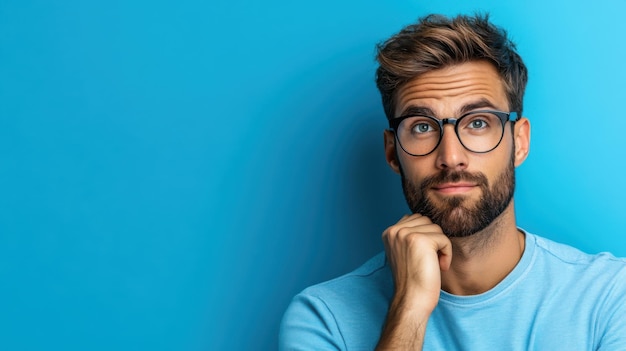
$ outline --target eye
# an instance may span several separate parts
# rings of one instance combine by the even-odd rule
[[[421,134],[429,132],[434,131],[434,128],[428,123],[424,122],[420,122],[414,124],[411,129],[412,132],[417,134]]]
[[[466,129],[470,131],[477,132],[484,132],[493,128],[497,125],[499,121],[497,116],[489,113],[478,113],[472,114],[463,117],[460,126],[462,129]]]
[[[485,120],[480,118],[476,118],[476,119],[471,120],[469,124],[468,123],[468,128],[475,129],[482,129],[488,127],[488,122]]]

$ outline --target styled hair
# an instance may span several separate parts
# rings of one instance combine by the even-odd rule
[[[472,16],[460,15],[451,19],[441,15],[430,15],[420,18],[416,24],[406,26],[398,33],[387,40],[377,45],[377,60],[380,65],[376,72],[376,83],[381,95],[384,110],[388,119],[394,118],[397,90],[411,80],[427,72],[452,65],[481,60],[486,60],[494,65],[503,83],[508,100],[510,110],[522,114],[524,93],[527,80],[527,69],[516,49],[515,44],[508,38],[505,30],[490,23],[488,14]]]

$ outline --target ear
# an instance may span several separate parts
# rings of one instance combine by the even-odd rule
[[[385,154],[386,160],[392,170],[400,175],[400,166],[399,161],[397,158],[396,146],[395,139],[395,135],[393,131],[389,130],[384,130],[384,142]]]
[[[516,122],[515,123],[514,131],[515,153],[515,165],[516,167],[520,165],[524,162],[528,155],[530,147],[530,143],[531,129],[530,123],[528,119],[523,117]]]

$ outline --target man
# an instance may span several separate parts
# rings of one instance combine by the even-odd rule
[[[487,16],[446,18],[441,16],[428,16],[409,26],[379,46],[377,81],[390,127],[384,134],[385,155],[389,166],[401,176],[404,195],[413,214],[404,217],[383,232],[384,251],[350,274],[306,289],[294,298],[283,319],[280,334],[280,349],[287,350],[626,350],[626,261],[607,254],[589,255],[517,228],[514,210],[514,170],[528,157],[531,125],[522,115],[523,96],[527,78],[526,67],[505,32],[490,23]]]

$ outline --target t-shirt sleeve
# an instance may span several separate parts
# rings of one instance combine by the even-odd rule
[[[279,333],[279,351],[328,350],[345,350],[345,345],[333,313],[322,299],[303,292],[294,298],[285,313],[282,320]]]
[[[626,265],[618,274],[616,274],[613,281],[614,283],[609,291],[606,305],[604,309],[605,318],[601,318],[604,322],[598,351],[626,350]]]

